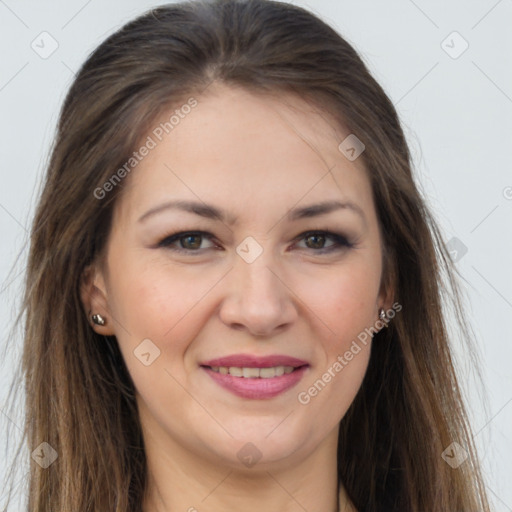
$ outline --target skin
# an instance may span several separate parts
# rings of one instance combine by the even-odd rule
[[[83,289],[84,307],[107,318],[106,326],[93,326],[98,333],[115,335],[135,385],[150,475],[144,512],[243,510],[247,511],[276,510],[287,512],[310,510],[335,511],[338,492],[341,510],[354,510],[342,486],[338,489],[336,467],[338,425],[359,389],[368,365],[371,341],[305,406],[296,397],[319,379],[365,328],[375,325],[380,307],[389,308],[392,302],[381,285],[382,271],[381,238],[370,184],[361,159],[350,162],[337,147],[349,133],[309,104],[293,95],[260,96],[239,88],[216,84],[198,98],[198,106],[149,153],[127,179],[126,188],[115,206],[112,229],[103,260],[95,265]],[[297,386],[274,398],[263,400],[243,399],[218,386],[198,364],[209,359],[236,353],[264,355],[283,354],[306,360],[310,366]],[[165,209],[139,220],[147,211],[177,198],[207,203],[226,211],[233,224],[174,209]],[[348,207],[318,216],[291,221],[286,216],[292,209],[330,200],[351,201],[362,213]],[[354,247],[339,246],[328,236],[323,244],[337,248],[323,255],[313,239],[302,234],[316,229],[344,235]],[[161,354],[147,367],[133,353],[143,339],[151,339]],[[236,253],[237,246],[250,235],[264,251],[250,264]],[[263,456],[252,468],[243,465],[236,453],[250,441]],[[172,233],[194,231],[210,232],[212,237],[183,238],[164,248],[158,244]],[[184,246],[189,252],[174,251]]]

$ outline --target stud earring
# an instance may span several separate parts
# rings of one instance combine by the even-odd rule
[[[102,326],[106,325],[106,319],[104,318],[99,314],[93,314],[91,318],[92,318],[92,320],[95,325]]]
[[[384,321],[384,327],[386,328],[388,327],[387,322],[387,316],[385,311],[384,308],[380,308],[379,311],[379,318],[383,323]]]

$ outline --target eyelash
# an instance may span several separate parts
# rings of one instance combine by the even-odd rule
[[[315,249],[313,248],[306,248],[318,254],[327,254],[337,250],[350,249],[354,247],[354,244],[348,240],[345,236],[325,230],[310,230],[300,235],[294,240],[298,242],[311,236],[316,235],[320,235],[331,239],[334,243],[330,246],[326,248]],[[195,249],[197,250],[174,247],[171,245],[188,236],[199,236],[207,238],[211,241],[214,237],[210,233],[202,231],[182,231],[167,236],[158,243],[158,247],[165,248],[180,253],[184,253],[191,254],[195,253],[199,254],[205,249]],[[213,249],[211,247],[206,249]]]

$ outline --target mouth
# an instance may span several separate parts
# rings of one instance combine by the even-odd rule
[[[250,378],[258,378],[265,379],[277,377],[291,373],[297,369],[291,366],[282,366],[258,368],[256,367],[233,367],[221,366],[219,367],[208,367],[213,371],[225,375],[231,375],[235,377]]]
[[[245,355],[234,355],[205,362],[199,366],[221,387],[240,397],[248,399],[270,399],[287,391],[299,382],[310,365],[305,361],[287,356],[280,355],[260,357]]]

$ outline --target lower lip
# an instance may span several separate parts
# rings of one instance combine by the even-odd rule
[[[237,377],[227,374],[223,374],[214,371],[207,367],[202,367],[215,382],[239,397],[250,399],[268,399],[279,395],[285,392],[297,384],[302,378],[308,366],[304,366],[294,370],[293,372],[276,377],[270,378],[251,378]]]

